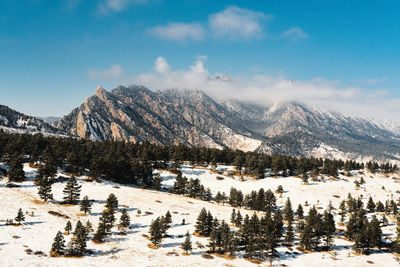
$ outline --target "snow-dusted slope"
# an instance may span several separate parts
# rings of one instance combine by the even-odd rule
[[[0,184],[0,191],[3,203],[0,207],[0,219],[14,218],[19,208],[27,211],[25,224],[21,226],[6,226],[1,221],[0,228],[0,261],[2,266],[147,266],[257,266],[242,258],[240,254],[233,261],[216,256],[212,259],[206,259],[202,257],[207,248],[199,248],[198,244],[206,245],[208,239],[192,236],[194,250],[191,256],[184,256],[179,246],[183,242],[186,231],[193,233],[196,218],[202,207],[211,210],[212,214],[229,222],[232,207],[220,205],[171,194],[109,183],[86,182],[84,177],[79,178],[82,188],[81,197],[86,195],[95,200],[90,216],[79,216],[79,206],[64,206],[54,203],[43,203],[38,201],[37,188],[32,181],[37,170],[24,166],[29,180],[14,188],[7,188],[2,180]],[[312,182],[308,185],[302,185],[301,179],[293,177],[281,178],[268,178],[261,180],[240,181],[237,177],[231,178],[221,174],[215,174],[206,168],[193,168],[189,166],[182,166],[183,175],[198,179],[215,193],[219,191],[228,192],[232,186],[247,192],[261,188],[275,190],[279,184],[283,186],[284,192],[280,198],[277,194],[278,205],[282,207],[287,197],[291,198],[293,207],[308,200],[309,205],[325,208],[331,200],[335,208],[350,193],[355,197],[362,195],[364,203],[371,195],[376,200],[396,199],[400,196],[398,192],[399,185],[391,176],[365,174],[364,178],[366,182],[359,190],[355,190],[353,180],[362,176],[356,172],[352,178],[342,177],[337,182],[323,177],[320,182]],[[94,253],[82,258],[52,258],[47,255],[56,232],[64,229],[67,219],[54,216],[47,212],[54,211],[69,216],[74,226],[78,220],[90,220],[96,229],[99,217],[104,207],[104,201],[110,193],[114,193],[119,200],[120,208],[126,207],[131,218],[131,229],[126,231],[127,235],[118,235],[119,231],[115,228],[105,244],[95,244],[88,241],[88,248]],[[302,253],[293,246],[292,251],[283,246],[278,248],[280,258],[274,264],[290,266],[369,266],[398,266],[395,256],[389,253],[377,253],[367,256],[358,256],[351,253],[352,243],[337,236],[333,242],[337,255],[324,252]],[[149,241],[143,235],[148,233],[148,226],[154,218],[165,214],[168,209],[172,215],[172,227],[169,231],[171,237],[163,239],[161,248],[156,250],[148,248]],[[62,191],[66,182],[53,184],[53,191],[56,201],[62,200]],[[393,218],[389,218],[391,224],[382,230],[386,238],[393,238],[395,230]],[[172,186],[175,176],[162,170],[163,186]],[[233,168],[229,166],[219,166],[218,170],[224,172]],[[250,210],[241,209],[242,214],[252,214]],[[46,256],[34,255],[39,251],[45,252]],[[337,210],[333,210],[337,222],[339,217]],[[181,225],[182,219],[186,219],[186,225]],[[142,214],[137,217],[137,210],[141,210]],[[225,178],[222,180],[216,179],[217,175]],[[31,254],[25,253],[28,249],[32,250]],[[70,236],[64,236],[69,242]]]
[[[60,136],[66,135],[62,130],[58,129],[47,123],[39,119],[25,115],[14,110],[4,105],[0,105],[0,129],[8,133],[41,133],[45,135]]]

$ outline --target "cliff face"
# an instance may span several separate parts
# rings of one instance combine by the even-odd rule
[[[136,142],[142,142],[147,141],[158,144],[176,144],[181,143],[198,146],[219,147],[228,146],[232,148],[240,148],[246,150],[254,150],[262,142],[252,137],[252,133],[237,134],[238,130],[230,128],[238,126],[227,124],[225,109],[202,92],[198,91],[167,90],[154,92],[140,86],[123,87],[121,86],[109,92],[100,87],[96,89],[95,94],[87,99],[84,103],[59,121],[58,128],[66,131],[72,135],[94,140],[120,140]],[[234,142],[228,141],[234,138]]]
[[[234,100],[218,103],[202,92],[195,90],[171,90],[153,91],[141,86],[119,87],[109,92],[100,87],[84,103],[58,122],[58,128],[72,135],[94,140],[119,140],[135,142],[143,142],[147,141],[158,144],[174,144],[183,143],[188,145],[214,147],[226,147],[248,151],[258,150],[267,153],[278,153],[298,156],[331,157],[347,159],[359,159],[400,160],[400,126],[359,118],[347,117],[339,113],[325,111],[317,108],[296,103],[286,103],[267,107],[249,104]]]

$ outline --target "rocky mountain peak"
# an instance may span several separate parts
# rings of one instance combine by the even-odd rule
[[[153,91],[139,85],[120,86],[109,92],[100,87],[96,89],[95,95],[91,97],[82,105],[60,120],[58,127],[65,131],[81,137],[97,140],[117,140],[141,142],[147,141],[159,144],[175,144],[182,143],[196,146],[219,147],[227,146],[234,149],[251,150],[257,149],[269,153],[276,153],[300,156],[315,156],[328,157],[337,153],[351,159],[366,157],[378,159],[399,159],[400,143],[400,135],[396,127],[389,127],[364,119],[347,117],[339,113],[325,111],[314,107],[294,102],[282,103],[271,106],[264,106],[233,100],[218,103],[202,91],[198,90],[172,89]]]

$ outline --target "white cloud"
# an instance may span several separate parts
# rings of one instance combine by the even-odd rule
[[[128,7],[133,4],[146,4],[149,2],[146,0],[100,0],[99,3],[98,9],[99,13],[106,14],[108,14],[112,12],[118,12],[122,11]]]
[[[204,34],[204,30],[202,26],[198,23],[170,23],[166,25],[160,25],[149,29],[148,32],[162,39],[184,42],[190,39],[198,41],[203,39]]]
[[[366,78],[361,80],[361,82],[368,84],[373,85],[379,84],[387,82],[388,79],[385,77],[381,77],[383,78]]]
[[[164,57],[159,57],[156,59],[155,66],[155,70],[159,73],[166,73],[168,72],[170,68],[168,63]]]
[[[116,64],[112,65],[111,64],[110,68],[103,70],[96,70],[92,69],[88,71],[88,74],[91,79],[100,80],[117,80],[123,76],[123,69],[120,65]]]
[[[263,28],[261,24],[262,20],[264,20],[273,17],[271,15],[267,15],[262,12],[258,12],[233,6],[231,6],[218,13],[212,14],[209,17],[209,25],[215,36],[219,38],[227,38],[234,39],[247,38],[245,39],[254,38],[259,38],[263,33]]]
[[[302,30],[301,28],[297,27],[292,27],[282,33],[282,37],[294,40],[299,40],[306,39],[309,37],[307,33]]]
[[[284,75],[273,76],[268,74],[256,75],[245,77],[238,75],[229,77],[229,79],[212,79],[205,65],[206,57],[202,56],[197,59],[187,70],[169,70],[169,72],[156,72],[144,73],[131,77],[124,77],[123,82],[127,84],[139,84],[154,89],[176,88],[199,89],[219,100],[231,98],[263,105],[270,105],[276,103],[290,101],[295,101],[316,106],[328,110],[339,111],[347,115],[360,116],[368,116],[379,119],[388,119],[399,122],[400,114],[400,98],[395,98],[386,91],[382,90],[375,90],[373,91],[355,87],[349,87],[341,86],[338,81],[331,81],[321,78],[316,78],[304,81],[292,81]]]
[[[205,69],[204,64],[207,59],[207,57],[205,56],[199,56],[195,62],[192,66],[190,66],[191,71],[196,74],[208,74],[208,71]]]

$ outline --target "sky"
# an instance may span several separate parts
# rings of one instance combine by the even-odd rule
[[[0,102],[28,115],[45,116],[64,116],[93,94],[98,84],[110,91],[118,85],[140,84],[154,90],[169,88],[190,88],[203,90],[215,99],[235,98],[264,105],[287,101],[303,102],[329,110],[337,110],[348,115],[370,117],[400,121],[400,21],[398,17],[400,1],[344,1],[340,0],[278,1],[267,0],[263,1],[153,0],[0,0]]]

